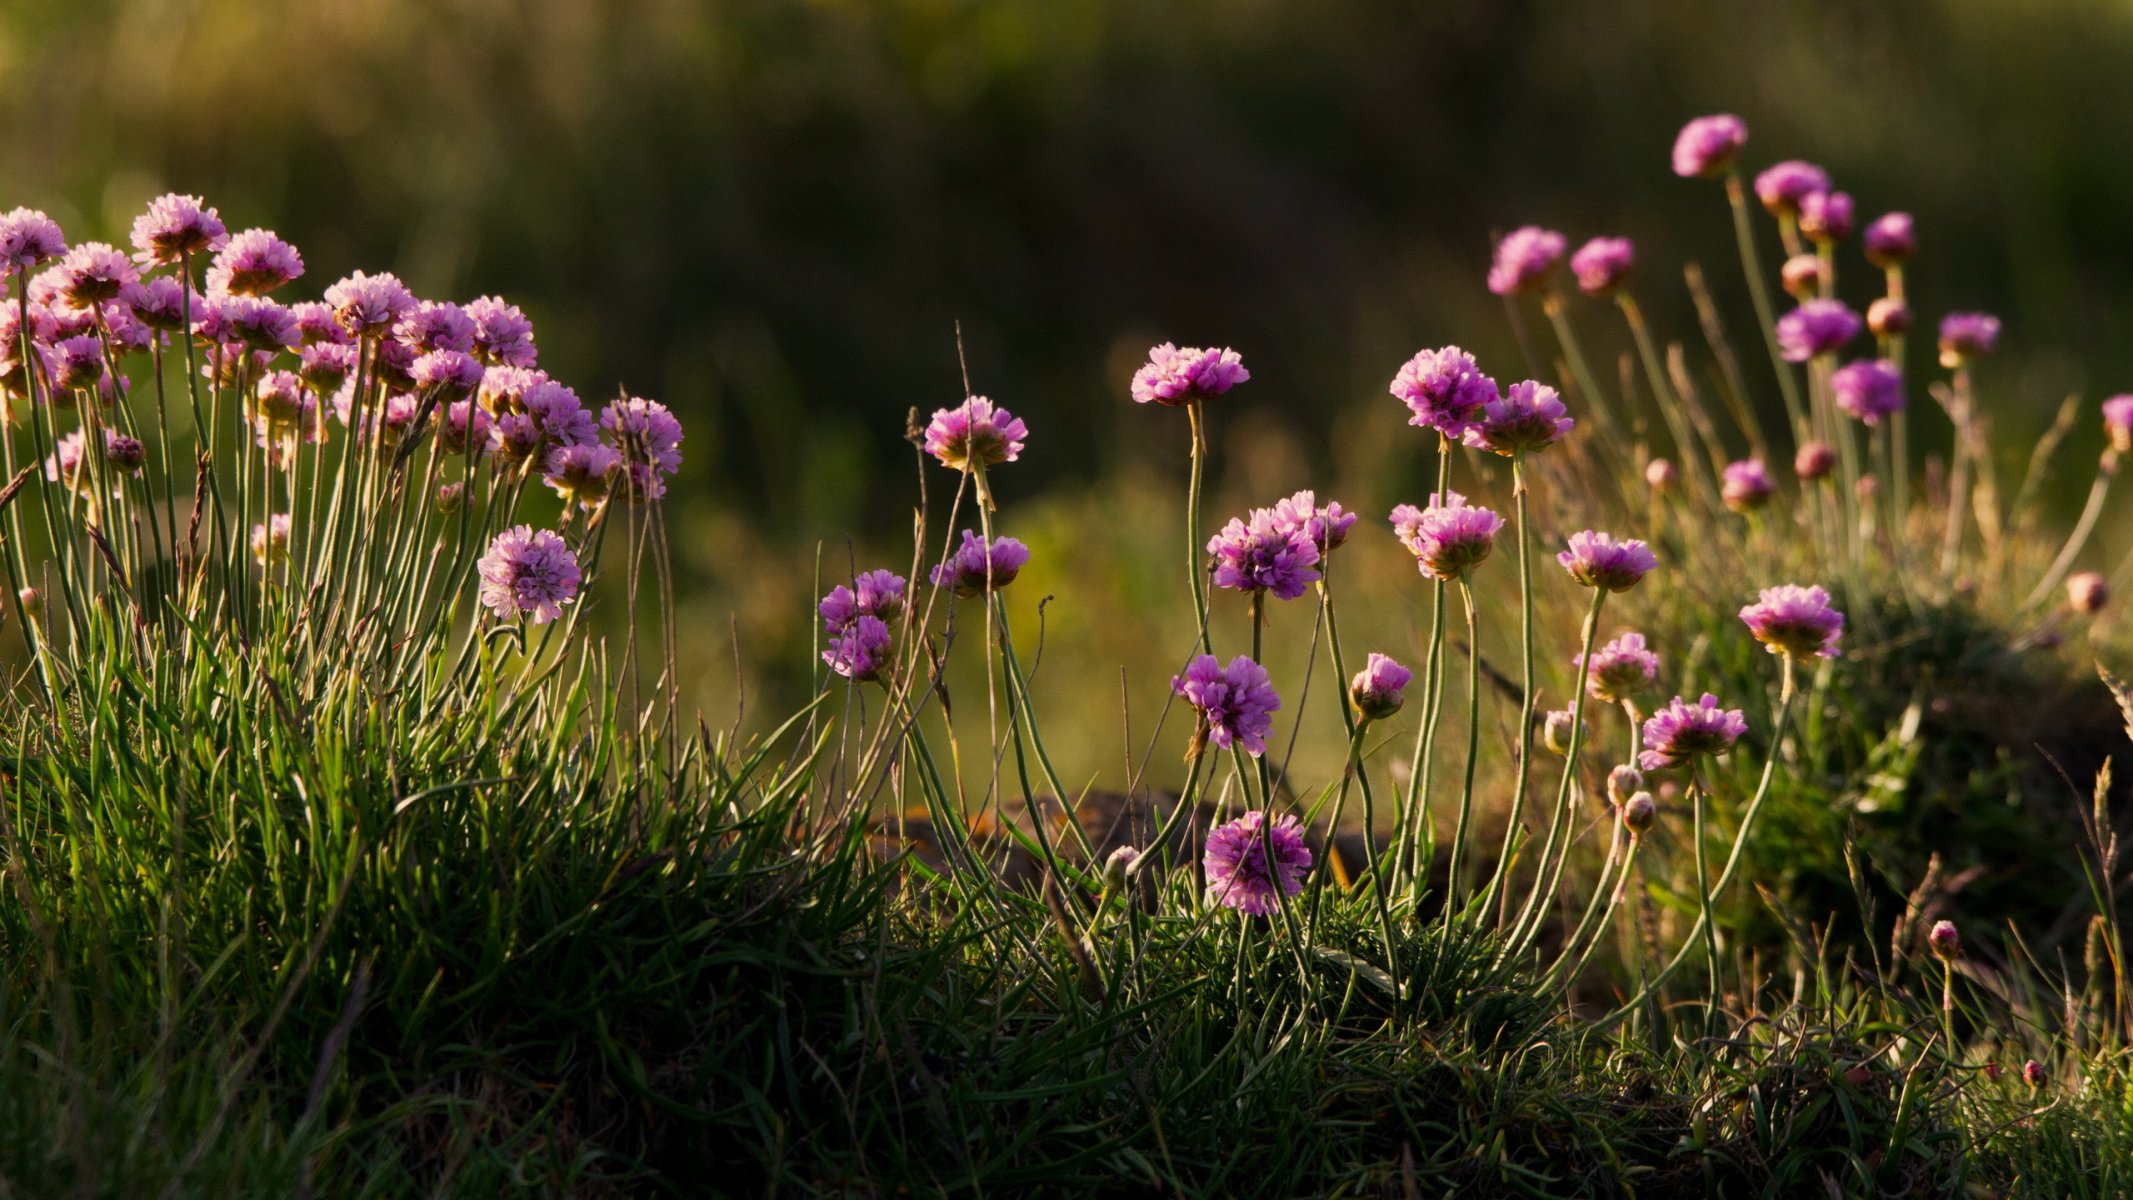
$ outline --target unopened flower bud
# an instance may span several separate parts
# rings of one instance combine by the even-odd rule
[[[42,617],[44,610],[43,598],[40,591],[34,587],[24,587],[18,594],[20,605],[27,616],[34,620]]]
[[[2022,1075],[2025,1083],[2034,1089],[2041,1089],[2045,1087],[2047,1082],[2046,1072],[2042,1064],[2033,1059],[2026,1061],[2022,1069]]]
[[[1956,926],[1952,921],[1942,920],[1935,923],[1929,931],[1927,941],[1932,952],[1944,961],[1951,961],[1961,955],[1961,939]]]
[[[1547,712],[1544,722],[1544,742],[1552,752],[1563,755],[1569,754],[1573,728],[1578,724],[1572,709],[1563,709]]]
[[[140,470],[146,458],[145,446],[137,439],[127,435],[115,434],[106,438],[106,457],[111,466],[123,472],[131,473]]]
[[[1645,470],[1645,477],[1649,486],[1663,494],[1673,490],[1678,480],[1678,469],[1670,460],[1663,458],[1655,458],[1649,462]]]
[[[1133,846],[1126,845],[1115,848],[1106,858],[1103,870],[1104,885],[1105,891],[1115,891],[1123,888],[1129,873],[1139,858],[1141,852]]]
[[[2110,589],[2106,579],[2100,572],[2087,571],[2074,574],[2065,581],[2070,606],[2080,613],[2093,614],[2105,607],[2110,597]]]
[[[1607,780],[1607,794],[1610,800],[1618,804],[1624,804],[1633,795],[1642,789],[1645,782],[1643,774],[1634,766],[1627,764],[1619,764],[1610,770]]]
[[[1634,835],[1642,835],[1654,824],[1657,812],[1657,803],[1649,791],[1637,791],[1621,804],[1621,819],[1624,826]]]
[[[1803,253],[1789,258],[1781,268],[1782,285],[1786,292],[1802,300],[1819,297],[1825,278],[1825,268],[1820,259],[1814,254]]]
[[[1866,319],[1869,328],[1875,335],[1884,337],[1905,333],[1911,328],[1911,312],[1906,301],[1894,297],[1884,296],[1873,301],[1868,310]]]
[[[457,515],[465,506],[465,484],[461,482],[452,482],[439,486],[437,493],[437,508],[446,515]]]
[[[1810,441],[1800,446],[1796,454],[1794,466],[1797,476],[1803,480],[1817,480],[1827,477],[1833,468],[1836,460],[1835,452],[1826,442]]]
[[[1412,672],[1386,655],[1372,652],[1368,658],[1365,668],[1354,677],[1349,686],[1349,697],[1357,712],[1367,720],[1379,720],[1392,716],[1400,710],[1404,701],[1404,688],[1412,681]]]

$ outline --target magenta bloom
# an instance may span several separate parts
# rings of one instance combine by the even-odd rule
[[[1568,433],[1576,425],[1554,388],[1528,380],[1513,385],[1501,396],[1484,404],[1479,423],[1466,429],[1463,439],[1466,445],[1508,457],[1544,448]]]
[[[130,240],[137,251],[136,260],[145,265],[177,263],[190,256],[222,249],[228,242],[227,230],[215,209],[204,206],[200,198],[171,193],[152,201],[145,213],[135,219]]]
[[[1268,829],[1263,812],[1253,811],[1208,832],[1203,859],[1207,883],[1207,900],[1251,916],[1268,916],[1277,910],[1280,896],[1297,896],[1313,860],[1295,816],[1284,816]]]
[[[626,498],[642,501],[658,500],[665,494],[664,480],[677,472],[681,461],[679,446],[683,436],[680,423],[664,405],[647,399],[629,397],[609,403],[602,411],[599,424],[606,441],[622,455],[624,464],[620,490]]]
[[[1612,592],[1627,591],[1658,565],[1655,556],[1644,541],[1633,539],[1616,540],[1608,533],[1586,530],[1571,535],[1568,541],[1569,549],[1558,554],[1558,561],[1577,583]]]
[[[1711,177],[1723,174],[1730,169],[1747,139],[1747,128],[1741,119],[1731,114],[1717,114],[1691,119],[1679,132],[1672,151],[1672,165],[1676,174],[1686,178]]]
[[[544,480],[567,504],[575,503],[586,509],[594,509],[608,495],[613,477],[621,465],[621,456],[610,447],[594,443],[559,446],[550,450],[544,462]],[[511,414],[503,420],[524,420],[523,414]]]
[[[977,534],[967,529],[962,532],[962,544],[944,562],[933,569],[930,579],[936,587],[950,587],[957,596],[972,597],[1003,588],[1012,582],[1031,557],[1028,548],[1016,538],[1001,536],[988,547]]]
[[[1737,512],[1748,512],[1763,507],[1776,488],[1763,461],[1758,458],[1727,463],[1722,472],[1721,497],[1726,506]]]
[[[354,338],[340,326],[331,306],[321,301],[305,301],[290,305],[289,309],[295,321],[301,345],[306,347],[323,343],[353,345]]]
[[[1587,693],[1594,699],[1607,703],[1620,703],[1642,693],[1655,683],[1660,664],[1659,656],[1648,649],[1644,635],[1632,632],[1624,634],[1598,648],[1593,654],[1587,673]],[[1573,657],[1573,666],[1583,666],[1583,655]]]
[[[1314,491],[1304,490],[1278,502],[1269,510],[1278,529],[1309,539],[1322,556],[1344,544],[1357,518],[1357,514],[1346,511],[1338,501],[1329,501],[1323,508],[1317,505]]]
[[[1864,252],[1869,261],[1877,266],[1885,268],[1899,265],[1911,258],[1915,252],[1915,239],[1913,217],[1907,212],[1891,212],[1880,217],[1867,226],[1864,235]]]
[[[60,340],[53,348],[55,355],[55,372],[54,385],[62,390],[94,388],[104,378],[105,368],[101,342],[96,336],[85,334]]]
[[[354,336],[373,336],[391,329],[398,320],[416,305],[415,299],[397,277],[389,273],[371,275],[358,271],[326,289],[324,299],[333,309],[340,324]]]
[[[1802,443],[1795,452],[1794,467],[1796,476],[1803,480],[1812,481],[1828,477],[1836,462],[1836,453],[1828,443],[1816,440]]]
[[[473,323],[473,352],[485,365],[533,368],[538,360],[531,322],[519,307],[494,296],[483,296],[467,304],[463,310]]]
[[[1583,245],[1571,258],[1571,268],[1581,290],[1590,296],[1601,297],[1612,295],[1625,283],[1634,263],[1634,244],[1627,238],[1595,237]]]
[[[1166,342],[1151,349],[1148,363],[1138,370],[1131,381],[1131,395],[1136,402],[1183,406],[1197,400],[1208,400],[1225,393],[1238,383],[1249,381],[1250,374],[1241,364],[1241,356],[1231,349],[1179,348],[1172,343]]]
[[[1254,757],[1262,754],[1272,726],[1272,714],[1282,704],[1263,666],[1241,654],[1223,668],[1213,655],[1196,655],[1181,676],[1173,677],[1173,690],[1201,715],[1208,741],[1218,749],[1229,749],[1233,744]]]
[[[356,349],[353,345],[319,342],[302,348],[299,354],[299,373],[304,382],[322,395],[333,392],[352,374],[356,363]]]
[[[184,285],[178,280],[166,277],[160,277],[134,283],[124,291],[123,298],[135,319],[148,328],[173,333],[184,328],[187,300]]]
[[[901,613],[905,604],[907,580],[889,570],[878,569],[859,574],[850,585],[838,585],[825,596],[818,606],[818,612],[831,632],[841,632],[860,617],[869,616],[889,620]]]
[[[441,401],[462,400],[474,396],[485,370],[471,354],[454,350],[436,350],[422,355],[413,365],[411,374],[417,390],[436,390]]]
[[[1470,506],[1458,492],[1432,496],[1428,507],[1420,510],[1407,504],[1395,508],[1390,516],[1397,536],[1416,558],[1423,576],[1445,582],[1462,578],[1491,553],[1495,536],[1504,526],[1502,518],[1486,508]]]
[[[532,420],[542,439],[550,446],[563,447],[591,444],[599,440],[599,428],[573,389],[542,376],[518,396],[517,408]],[[485,386],[488,376],[509,368],[490,368],[484,375]],[[673,440],[678,445],[680,435],[677,423],[673,432]],[[678,449],[673,449],[673,460],[678,466]]]
[[[423,300],[405,312],[393,328],[394,338],[419,354],[445,350],[471,354],[474,348],[475,326],[473,319],[458,304]]]
[[[1848,237],[1854,226],[1854,202],[1849,194],[1838,191],[1815,191],[1800,199],[1799,222],[1801,232],[1815,241],[1833,243]]]
[[[1830,383],[1834,400],[1846,413],[1870,426],[1879,424],[1882,419],[1904,409],[1905,399],[1901,375],[1893,365],[1882,359],[1854,361],[1832,373]]]
[[[833,635],[821,658],[835,673],[857,683],[879,679],[890,662],[891,634],[885,622],[871,615],[861,615],[851,624]]]
[[[1740,710],[1720,709],[1715,696],[1707,693],[1693,706],[1678,696],[1646,721],[1643,728],[1644,748],[1638,762],[1643,770],[1652,771],[1682,765],[1697,755],[1723,755],[1746,733],[1746,723]]]
[[[205,278],[209,291],[241,296],[260,296],[271,292],[304,274],[304,264],[296,248],[270,231],[254,228],[231,236],[215,257]]]
[[[565,542],[556,532],[519,525],[499,533],[477,565],[481,581],[480,600],[500,618],[513,619],[530,615],[536,625],[560,618],[563,605],[574,599],[581,576],[578,562]]]
[[[1534,290],[1541,286],[1563,257],[1567,248],[1567,239],[1560,233],[1535,226],[1524,226],[1507,235],[1498,243],[1487,281],[1489,291],[1502,297]]]
[[[1391,658],[1381,653],[1370,653],[1365,668],[1354,677],[1349,686],[1349,697],[1358,712],[1367,720],[1385,719],[1397,713],[1403,705],[1405,688],[1412,680],[1412,672]]]
[[[1447,438],[1461,438],[1480,417],[1485,405],[1500,398],[1496,382],[1480,372],[1473,357],[1454,345],[1420,352],[1403,365],[1390,386],[1390,393],[1404,402],[1411,411],[1410,425],[1434,428]]]
[[[1805,198],[1811,194],[1829,191],[1830,180],[1826,172],[1818,166],[1803,161],[1793,160],[1776,164],[1760,173],[1754,181],[1755,193],[1766,209],[1776,216],[1797,214]]]
[[[81,243],[70,250],[60,262],[61,293],[69,304],[77,308],[89,309],[102,302],[114,299],[139,280],[139,272],[133,260],[114,247],[104,243]]]
[[[1776,320],[1775,333],[1784,358],[1788,362],[1803,362],[1818,356],[1835,352],[1859,334],[1862,324],[1859,315],[1842,302],[1834,299],[1810,299]]]
[[[1207,543],[1207,552],[1216,559],[1211,581],[1218,587],[1247,592],[1270,591],[1281,600],[1295,599],[1322,576],[1316,568],[1321,552],[1308,532],[1297,524],[1278,520],[1273,509],[1255,509],[1247,522],[1234,518]]]
[[[2109,443],[2120,454],[2133,453],[2133,395],[2118,395],[2103,401],[2102,416]]]
[[[1960,367],[1977,358],[1990,353],[1995,349],[2001,326],[1997,317],[1982,313],[1952,313],[1944,317],[1939,328],[1940,365],[1951,369]]]
[[[975,470],[1003,462],[1015,461],[1024,447],[1028,431],[1021,420],[983,396],[971,396],[959,407],[935,411],[925,433],[924,448],[946,466],[955,470]]]
[[[66,249],[63,232],[58,224],[41,211],[19,207],[0,217],[0,267],[15,269],[34,268],[64,253]]]
[[[1822,587],[1788,584],[1762,589],[1757,603],[1742,607],[1739,614],[1755,638],[1766,646],[1770,653],[1804,657],[1836,658],[1845,623],[1844,615],[1831,607],[1829,595]]]

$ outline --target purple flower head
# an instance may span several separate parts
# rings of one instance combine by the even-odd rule
[[[553,383],[545,372],[534,369],[505,366],[486,369],[478,395],[480,403],[494,415],[524,410],[525,397],[538,387]]]
[[[1284,816],[1268,828],[1263,812],[1253,811],[1208,832],[1203,858],[1209,903],[1222,905],[1247,915],[1268,916],[1277,910],[1281,896],[1296,896],[1301,890],[1313,858],[1295,816]]]
[[[1432,494],[1428,507],[1419,510],[1407,504],[1395,508],[1390,516],[1397,536],[1417,560],[1420,571],[1427,578],[1448,581],[1461,579],[1492,552],[1495,535],[1504,527],[1503,519],[1491,510],[1469,505],[1459,493]]]
[[[395,275],[386,272],[372,275],[357,271],[327,289],[324,296],[342,327],[355,336],[373,336],[388,330],[415,305],[414,297]]]
[[[133,260],[114,247],[104,243],[79,243],[65,255],[60,264],[61,280],[60,290],[67,302],[76,308],[89,309],[102,302],[114,299],[139,280],[139,272]]]
[[[479,361],[470,354],[456,350],[442,349],[425,353],[415,361],[410,373],[417,390],[436,390],[441,401],[470,398],[477,392],[484,370]]]
[[[865,682],[879,679],[890,663],[891,633],[885,621],[870,615],[862,615],[831,638],[822,658],[833,672],[855,682]]]
[[[1938,920],[1929,930],[1927,940],[1929,948],[1935,956],[1944,960],[1951,960],[1961,955],[1961,940],[1958,928],[1951,920]]]
[[[251,528],[250,544],[253,557],[263,565],[280,562],[287,558],[291,529],[291,516],[285,512],[271,515],[266,523],[255,523]]]
[[[884,568],[859,574],[850,585],[839,585],[831,590],[818,605],[818,611],[830,633],[841,632],[861,616],[870,616],[890,621],[905,608],[907,580]]]
[[[507,411],[495,418],[493,428],[493,451],[507,463],[521,463],[541,453],[544,441],[538,420],[527,413]],[[617,469],[622,465],[620,455],[616,454]]]
[[[135,283],[124,292],[124,298],[136,320],[151,329],[176,333],[184,328],[186,311],[189,299],[182,281],[167,277],[160,277]]]
[[[419,302],[396,322],[392,331],[395,339],[419,354],[445,350],[471,354],[474,348],[475,326],[473,319],[457,304],[424,300]]]
[[[1774,484],[1764,463],[1759,458],[1728,463],[1722,470],[1721,498],[1727,507],[1737,512],[1750,512],[1763,506],[1775,490]]]
[[[2046,1086],[2048,1079],[2047,1070],[2037,1061],[2032,1059],[2025,1062],[2022,1069],[2022,1078],[2027,1085],[2034,1089],[2041,1089]]]
[[[1878,218],[1867,226],[1864,235],[1864,250],[1866,258],[1874,265],[1885,268],[1899,265],[1911,258],[1915,252],[1914,222],[1911,214],[1904,212],[1890,212]]]
[[[1717,114],[1691,119],[1679,132],[1672,151],[1672,166],[1677,175],[1687,178],[1719,176],[1730,169],[1748,137],[1747,127],[1741,119],[1731,114]]]
[[[1357,711],[1365,720],[1381,720],[1396,714],[1402,706],[1404,688],[1412,681],[1412,672],[1391,658],[1381,653],[1370,653],[1365,668],[1354,677],[1349,686],[1349,698]]]
[[[1800,199],[1799,222],[1801,232],[1818,243],[1835,243],[1849,236],[1854,226],[1854,202],[1849,194],[1839,191],[1815,191]]]
[[[680,423],[662,403],[637,397],[626,397],[608,404],[602,411],[599,424],[607,443],[621,454],[625,463],[619,489],[626,498],[636,501],[657,500],[665,494],[664,480],[680,469],[681,457],[679,448],[683,434]]]
[[[472,452],[477,458],[487,452],[491,443],[491,417],[469,398],[455,401],[440,402],[437,420],[437,449],[444,454],[457,455]]]
[[[218,251],[206,276],[208,291],[241,296],[262,296],[303,275],[304,264],[296,248],[270,231],[255,228],[230,236],[226,244]]]
[[[537,363],[537,354],[532,323],[519,307],[494,296],[483,296],[467,304],[463,313],[473,321],[473,352],[487,366],[507,366],[530,369]]]
[[[1788,362],[1804,362],[1821,355],[1834,353],[1859,334],[1862,324],[1859,315],[1842,302],[1834,299],[1810,299],[1776,320],[1775,333],[1784,358]]]
[[[34,268],[64,253],[66,248],[61,227],[43,212],[19,207],[0,217],[0,267],[15,269]]]
[[[1697,704],[1690,704],[1678,696],[1644,723],[1643,730],[1644,749],[1639,758],[1639,767],[1648,772],[1683,765],[1696,755],[1723,755],[1746,733],[1746,724],[1741,711],[1721,709],[1715,696],[1705,693]]]
[[[935,411],[925,431],[923,447],[945,466],[955,470],[979,470],[997,463],[1015,461],[1024,448],[1028,430],[1021,420],[983,396],[971,396],[959,407]]]
[[[1512,385],[1501,397],[1485,403],[1479,422],[1466,430],[1463,440],[1466,445],[1508,457],[1544,448],[1568,433],[1575,425],[1554,388],[1529,380]]]
[[[1136,372],[1131,382],[1131,395],[1136,402],[1180,407],[1199,400],[1208,400],[1225,393],[1237,384],[1250,380],[1249,372],[1241,365],[1241,356],[1227,348],[1181,348],[1167,342],[1151,348],[1148,362]]]
[[[1302,527],[1278,520],[1273,509],[1253,509],[1247,521],[1234,518],[1207,543],[1206,551],[1216,559],[1211,581],[1218,587],[1247,592],[1270,591],[1282,601],[1296,598],[1322,576],[1316,567],[1320,557],[1318,547]]]
[[[1229,749],[1233,744],[1254,757],[1262,754],[1272,726],[1272,713],[1282,705],[1263,666],[1241,654],[1224,667],[1213,655],[1196,655],[1182,675],[1172,678],[1173,691],[1200,714],[1207,741],[1218,749]]]
[[[1754,182],[1755,193],[1766,209],[1774,216],[1796,215],[1806,197],[1814,193],[1828,191],[1831,183],[1827,174],[1821,167],[1803,161],[1793,160],[1778,163],[1758,174]]]
[[[1795,453],[1794,468],[1797,478],[1808,481],[1818,480],[1828,476],[1836,463],[1836,453],[1828,443],[1817,440],[1802,443]]]
[[[1844,614],[1830,607],[1830,596],[1822,587],[1788,584],[1762,589],[1757,603],[1742,607],[1740,615],[1754,637],[1773,654],[1786,654],[1796,658],[1811,657],[1830,658],[1839,655],[1838,643],[1845,627]]]
[[[622,465],[620,455],[611,448],[597,443],[558,446],[549,451],[544,462],[544,480],[567,504],[575,503],[588,510],[595,508],[608,495],[612,478]],[[524,414],[510,414],[501,420],[525,420]]]
[[[1642,693],[1656,683],[1660,662],[1659,656],[1647,648],[1646,639],[1641,633],[1626,633],[1599,647],[1593,654],[1587,673],[1587,694],[1603,703],[1620,703]],[[1573,665],[1583,665],[1583,655],[1573,659]]]
[[[158,198],[133,222],[131,241],[137,251],[136,260],[145,265],[179,263],[182,259],[205,252],[221,250],[229,240],[226,228],[215,209],[204,206],[200,198],[171,193]]]
[[[1544,283],[1563,257],[1567,248],[1567,240],[1561,233],[1535,226],[1525,226],[1511,232],[1498,243],[1487,281],[1489,291],[1500,296],[1507,296],[1535,290]]]
[[[589,444],[599,441],[599,427],[574,391],[566,386],[544,377],[521,394],[517,406],[533,420],[545,442],[552,446],[569,446]],[[678,423],[674,435],[674,442],[679,445]],[[490,374],[506,368],[490,368]],[[675,460],[678,466],[678,450],[674,450]]]
[[[1905,398],[1901,375],[1893,365],[1881,359],[1854,361],[1836,370],[1829,379],[1835,403],[1848,414],[1870,426],[1905,408]]]
[[[2065,584],[2070,608],[2085,614],[2093,614],[2102,610],[2109,602],[2110,590],[2107,578],[2102,573],[2095,571],[2084,571],[2069,575]]]
[[[556,532],[518,525],[499,533],[477,565],[481,580],[480,599],[497,617],[509,620],[530,615],[536,625],[552,621],[562,616],[562,606],[574,598],[581,578],[580,565],[564,540]]]
[[[1983,313],[1951,313],[1944,317],[1939,328],[1940,365],[1952,369],[1961,367],[1977,358],[1990,353],[1995,349],[2001,326],[1999,318]]]
[[[299,372],[303,380],[321,395],[335,391],[353,372],[356,362],[356,349],[353,345],[319,342],[303,347],[299,354]]]
[[[1329,501],[1323,508],[1317,505],[1314,491],[1305,490],[1277,502],[1270,511],[1278,528],[1308,539],[1318,549],[1320,557],[1344,544],[1357,518],[1357,514],[1347,511],[1336,501]]]
[[[988,547],[978,535],[967,529],[962,532],[962,544],[941,564],[933,569],[930,580],[938,587],[950,587],[957,596],[969,597],[1005,587],[1012,582],[1031,557],[1026,545],[1011,537],[999,537]]]
[[[1568,542],[1569,549],[1558,554],[1558,561],[1577,583],[1612,592],[1625,591],[1635,586],[1644,576],[1658,565],[1656,558],[1645,542],[1634,539],[1617,540],[1607,533],[1587,530],[1570,535]]]
[[[295,317],[287,307],[259,295],[225,295],[216,306],[231,337],[257,351],[272,353],[295,347],[300,339]]]
[[[2133,453],[2133,395],[2118,395],[2104,401],[2102,407],[2102,417],[2110,446],[2120,454]]]
[[[282,434],[295,428],[306,416],[306,401],[311,399],[301,378],[287,371],[272,371],[260,378],[254,389],[250,412],[251,421],[265,433]],[[315,400],[310,411],[315,418]]]
[[[1583,245],[1571,258],[1571,268],[1581,290],[1590,296],[1601,297],[1612,295],[1625,283],[1634,263],[1634,244],[1627,238],[1595,237]]]
[[[1473,357],[1454,345],[1420,352],[1403,365],[1390,386],[1390,393],[1404,402],[1411,411],[1410,425],[1434,428],[1447,438],[1461,438],[1480,417],[1485,406],[1499,398],[1497,382],[1480,372]]]
[[[87,389],[95,387],[104,377],[105,369],[101,341],[94,335],[84,334],[60,340],[54,347],[56,374],[53,384],[61,390]]]

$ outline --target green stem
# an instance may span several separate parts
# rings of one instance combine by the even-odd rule
[[[1209,627],[1209,605],[1206,591],[1207,585],[1202,566],[1203,547],[1198,537],[1206,444],[1202,401],[1195,397],[1187,403],[1192,441],[1186,536],[1188,570],[1199,630],[1199,638],[1203,653],[1213,654]]]
[[[1534,885],[1523,904],[1506,947],[1505,957],[1515,956],[1530,948],[1545,914],[1545,898],[1553,895],[1560,884],[1564,864],[1568,856],[1568,843],[1559,845],[1569,825],[1570,797],[1583,744],[1590,662],[1594,652],[1602,607],[1608,594],[1607,589],[1595,587],[1592,605],[1586,616],[1572,707],[1573,723],[1565,760],[1558,784],[1554,814],[1538,865]]]
[[[1521,613],[1522,697],[1518,724],[1516,766],[1511,802],[1499,860],[1494,868],[1483,904],[1484,911],[1509,898],[1505,887],[1512,862],[1514,841],[1520,825],[1531,764],[1531,729],[1536,699],[1534,683],[1534,613],[1531,564],[1529,507],[1522,452],[1512,456],[1517,531]],[[1505,914],[1498,909],[1499,924]]]
[[[1740,174],[1737,168],[1728,174],[1726,187],[1733,214],[1737,246],[1759,323],[1787,411],[1798,439],[1807,440],[1809,427],[1790,365],[1785,360],[1776,338],[1774,312],[1768,287],[1755,247],[1750,212]]]

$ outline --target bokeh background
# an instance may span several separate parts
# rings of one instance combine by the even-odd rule
[[[716,724],[736,708],[733,629],[756,712],[803,694],[816,572],[906,560],[917,473],[904,415],[958,399],[957,321],[976,388],[1024,414],[1035,432],[1030,455],[1002,479],[1003,522],[1039,549],[1024,608],[1050,592],[1051,672],[1089,716],[1056,718],[1081,775],[1116,745],[1121,666],[1131,695],[1159,699],[1177,640],[1182,421],[1128,403],[1125,382],[1152,340],[1235,345],[1255,376],[1221,411],[1211,520],[1313,484],[1376,519],[1394,500],[1419,498],[1428,458],[1384,384],[1417,347],[1458,341],[1506,376],[1524,374],[1501,305],[1481,286],[1493,234],[1530,221],[1639,241],[1642,297],[1661,327],[1694,341],[1680,263],[1702,260],[1737,331],[1750,327],[1719,188],[1668,171],[1671,135],[1687,116],[1728,109],[1751,124],[1750,165],[1792,156],[1822,161],[1871,214],[1914,211],[1925,251],[1910,276],[1919,313],[1984,307],[2006,318],[2006,351],[1985,376],[2003,437],[2017,453],[2067,394],[2133,389],[2133,7],[2112,0],[1444,2],[1253,0],[731,0],[298,0],[12,0],[0,10],[0,200],[47,208],[75,235],[120,238],[145,199],[170,188],[207,195],[232,226],[272,226],[306,253],[308,296],[354,267],[390,268],[431,297],[503,293],[535,316],[547,367],[593,399],[620,387],[670,403],[689,425],[673,511],[686,691]],[[1610,313],[1581,310],[1602,374],[1624,346]],[[1368,589],[1407,587],[1387,537],[1359,571]],[[2128,541],[2114,516],[2094,557],[2107,567]],[[2069,460],[2089,460],[2100,436],[2085,422]],[[2087,483],[2077,469],[2058,480],[2068,506]],[[1381,627],[1396,642],[1414,616]]]

